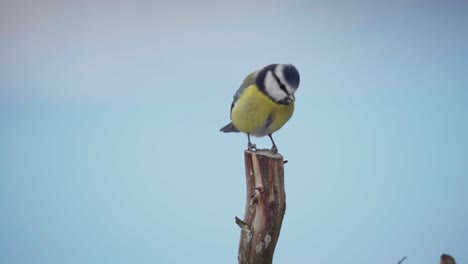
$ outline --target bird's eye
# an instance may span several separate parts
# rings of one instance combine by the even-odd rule
[[[285,90],[286,88],[284,84],[281,84],[280,87],[281,89]]]

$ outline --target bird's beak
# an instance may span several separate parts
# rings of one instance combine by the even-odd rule
[[[288,97],[293,101],[295,101],[295,98],[293,94],[290,94]]]

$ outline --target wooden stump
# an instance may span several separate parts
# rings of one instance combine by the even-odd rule
[[[238,254],[238,264],[272,264],[274,251],[279,237],[282,223],[286,208],[284,182],[284,165],[283,157],[279,154],[273,154],[268,150],[258,150],[256,151],[245,151],[244,155],[245,159],[245,165],[247,189],[246,193],[247,195],[244,221],[236,217],[236,223],[242,228]]]
[[[440,263],[443,264],[456,264],[456,263],[455,259],[451,256],[447,254],[442,254],[440,259]]]

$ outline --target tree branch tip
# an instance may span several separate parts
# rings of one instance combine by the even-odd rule
[[[403,261],[407,259],[407,256],[405,256],[396,264],[401,264]]]
[[[242,229],[245,229],[243,228],[248,227],[247,223],[242,220],[236,216],[235,217],[235,221],[238,226]]]

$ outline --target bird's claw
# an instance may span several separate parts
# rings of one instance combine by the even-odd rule
[[[271,153],[276,154],[278,153],[278,150],[276,146],[272,146],[271,150],[270,151]]]
[[[257,150],[256,145],[249,142],[248,145],[248,151],[251,151],[256,152]]]

